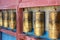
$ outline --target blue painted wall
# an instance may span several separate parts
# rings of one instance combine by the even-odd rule
[[[5,33],[2,33],[2,40],[16,40],[16,37],[10,35]]]
[[[2,32],[0,32],[0,40],[2,40]]]

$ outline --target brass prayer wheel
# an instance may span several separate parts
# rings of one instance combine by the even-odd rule
[[[60,27],[56,24],[58,23],[59,24],[58,22],[59,20],[57,16],[58,16],[58,12],[54,11],[52,11],[49,16],[50,17],[49,26],[49,37],[53,39],[57,39],[59,36],[59,30],[58,32],[59,28],[57,27]],[[59,13],[59,15],[60,15],[60,14]]]
[[[35,16],[34,27],[34,32],[36,36],[42,36],[44,33],[44,29],[45,23],[44,25],[45,19],[44,21],[45,17],[45,13],[43,12],[37,11],[35,12]]]
[[[56,15],[56,20],[55,18],[56,21],[55,22],[58,30],[57,30],[60,35],[60,11],[58,11]],[[60,36],[59,37],[60,39]]]
[[[16,28],[16,11],[12,10],[9,10],[9,28],[13,30],[14,29]]]
[[[2,11],[0,11],[0,26],[3,26],[2,14]]]
[[[8,26],[8,21],[9,23],[8,18],[8,14],[7,10],[4,10],[3,13],[4,18],[3,16],[3,18],[4,24],[3,24],[6,29]]]
[[[32,24],[33,26],[32,21],[32,12],[29,12],[28,9],[25,9],[23,13],[23,32],[30,32],[32,29]]]

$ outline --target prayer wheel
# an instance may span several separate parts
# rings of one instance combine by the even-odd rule
[[[25,32],[26,33],[31,31],[32,29],[33,22],[31,21],[33,20],[32,17],[33,15],[31,14],[33,14],[31,10],[29,13],[28,9],[25,9],[23,12],[23,32]]]
[[[44,31],[45,21],[45,13],[44,12],[40,12],[39,10],[35,12],[33,13],[35,13],[35,17],[34,26],[34,32],[36,36],[42,36],[43,35],[45,30]]]
[[[60,18],[56,16],[60,16],[60,14],[59,13],[55,11],[51,11],[49,17],[50,17],[49,26],[49,37],[53,39],[57,39],[59,36],[58,37],[59,33],[59,28],[60,24],[58,27],[59,21]]]
[[[7,10],[4,10],[3,13],[3,18],[4,24],[3,24],[5,28],[8,28],[8,22],[9,22],[8,18],[8,14]]]
[[[3,22],[2,15],[2,11],[0,11],[0,26],[3,26]]]
[[[16,28],[16,11],[14,10],[9,10],[9,28],[13,30],[14,29]]]

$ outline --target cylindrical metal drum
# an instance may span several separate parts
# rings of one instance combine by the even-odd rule
[[[37,11],[35,12],[35,16],[34,27],[34,32],[36,36],[40,36],[44,34],[44,30],[45,22],[45,13],[43,12]]]
[[[28,10],[26,8],[23,13],[23,32],[30,32],[32,29],[32,24],[33,26],[32,21],[32,12],[28,12]]]
[[[56,17],[55,21],[56,20],[55,22],[57,27],[58,34],[59,33],[60,35],[60,11],[58,11]],[[60,36],[59,37],[60,39]]]
[[[49,25],[49,37],[53,39],[57,39],[59,34],[58,30],[60,29],[58,27],[60,26],[57,26],[57,24],[58,20],[57,22],[58,18],[57,16],[59,16],[56,14],[59,14],[55,11],[51,11],[53,12],[50,12],[49,18],[50,16]]]
[[[3,18],[4,24],[3,24],[6,29],[8,26],[8,13],[5,9],[3,12],[3,16],[5,16]]]
[[[0,11],[0,26],[3,26],[2,15],[2,11]]]
[[[16,28],[16,11],[14,10],[9,10],[9,28],[13,30],[14,29]]]

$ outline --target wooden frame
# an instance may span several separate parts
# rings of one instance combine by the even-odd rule
[[[26,7],[40,7],[40,6],[59,6],[60,5],[60,0],[46,0],[44,1],[44,0],[37,0],[37,1],[36,0],[32,0],[30,1],[30,0],[26,0],[26,1],[24,0],[22,1],[22,0],[0,0],[0,10],[3,10],[3,9],[16,9],[16,23],[17,23],[17,26],[16,27],[18,28],[16,29],[17,30],[16,33],[15,32],[9,31],[10,30],[0,29],[0,32],[8,33],[9,35],[15,36],[17,39],[16,40],[41,40],[33,37],[26,36],[25,34],[22,34],[22,29],[23,29],[22,22],[24,22],[22,21],[22,17],[23,17],[23,12],[22,12],[22,8],[26,8]],[[6,1],[7,1],[7,2]],[[6,2],[6,3],[5,2]],[[8,4],[8,5],[7,5]],[[45,39],[44,40],[45,40]]]

